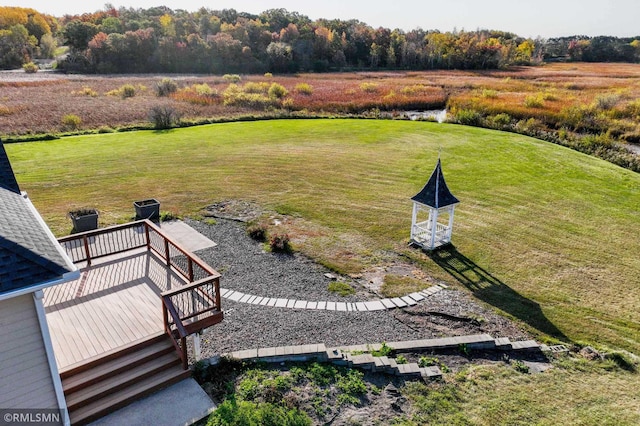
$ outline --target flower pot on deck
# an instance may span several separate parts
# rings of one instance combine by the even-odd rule
[[[69,212],[69,216],[72,222],[73,228],[73,232],[77,233],[80,232],[84,232],[94,230],[98,228],[98,214],[97,210],[93,209],[81,209]]]
[[[158,220],[160,216],[160,204],[158,200],[154,199],[148,199],[134,202],[134,206],[137,220],[143,219]]]

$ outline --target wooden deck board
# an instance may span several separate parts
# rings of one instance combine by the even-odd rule
[[[92,266],[81,268],[81,276],[78,280],[46,289],[44,301],[58,368],[63,368],[153,334],[163,330],[163,325],[160,292],[185,285],[185,280],[166,266],[154,256],[145,251],[138,250],[94,262]]]

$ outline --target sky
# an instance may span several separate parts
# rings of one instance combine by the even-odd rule
[[[402,1],[388,0],[326,0],[304,1],[282,0],[115,0],[110,2],[102,0],[2,0],[0,5],[26,7],[58,17],[68,14],[78,14],[104,10],[107,3],[117,7],[148,8],[158,6],[166,6],[174,10],[181,9],[193,12],[203,7],[212,10],[229,9],[256,14],[272,8],[282,8],[308,16],[312,20],[321,18],[334,19],[356,19],[373,27],[397,28],[407,31],[418,28],[443,31],[489,29],[508,31],[524,37],[539,37],[546,38],[575,35],[631,37],[640,35],[640,0],[634,0],[449,0],[434,1],[428,0],[406,0]]]

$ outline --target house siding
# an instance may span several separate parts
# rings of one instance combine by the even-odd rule
[[[30,293],[6,300],[0,301],[0,373],[0,408],[30,408],[59,409],[44,344],[33,297]]]

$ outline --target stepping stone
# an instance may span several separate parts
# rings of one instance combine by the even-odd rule
[[[229,299],[233,301],[238,302],[244,295],[245,297],[244,293],[238,292],[236,291],[234,292],[228,296]]]
[[[271,307],[275,307],[277,303],[278,299],[274,298],[272,298],[268,301],[267,306]]]
[[[289,299],[286,304],[287,309],[288,308],[292,308],[294,305],[296,301],[297,300],[291,299]]]
[[[277,298],[275,303],[275,307],[279,307],[282,308],[287,306],[288,299]]]
[[[335,311],[336,309],[336,302],[326,302],[326,309],[331,311]]]
[[[407,364],[398,364],[397,367],[398,371],[400,375],[421,375],[420,368],[417,363],[409,363]]]
[[[402,300],[410,306],[416,305],[417,303],[418,302],[408,296],[404,296],[400,298]]]
[[[512,342],[512,350],[540,350],[540,345],[534,340],[527,340],[525,341],[520,341]]]
[[[383,299],[379,301],[384,305],[384,307],[387,309],[391,309],[396,307],[396,305],[390,300],[392,299]]]
[[[302,309],[306,308],[307,302],[308,301],[295,301],[295,303],[293,307],[297,309]]]
[[[510,339],[508,337],[504,337],[502,338],[496,338],[495,341],[496,349],[501,350],[510,350],[512,347]]]
[[[308,302],[306,306],[306,309],[317,309],[317,306],[318,302]]]
[[[239,300],[240,303],[247,303],[247,302],[252,296],[253,295],[245,294]]]
[[[316,309],[323,310],[328,309],[327,306],[327,302],[325,301],[319,301],[318,303],[317,301],[317,305]]]
[[[233,352],[229,355],[233,358],[240,360],[245,360],[250,359],[257,358],[258,354],[258,350],[256,349],[247,349],[249,350],[244,350]]]
[[[366,307],[365,303],[361,302],[357,302],[356,304],[355,302],[355,307],[357,311],[368,311],[367,307]]]
[[[260,304],[260,302],[265,298],[258,296],[257,296],[249,303],[256,305]]]
[[[392,298],[391,301],[395,306],[400,308],[408,306],[407,305],[407,303],[405,302],[400,298]]]
[[[368,311],[373,311],[382,310],[386,309],[384,305],[381,301],[369,301],[364,303]]]
[[[415,292],[408,295],[408,296],[417,302],[421,302],[420,301],[425,299],[425,297],[421,294],[417,292]]]
[[[228,289],[221,289],[221,297],[226,297],[227,295],[228,294],[232,292],[232,290]]]
[[[422,377],[426,379],[432,379],[439,378],[442,376],[442,372],[438,366],[430,366],[428,367],[420,368],[420,372]]]
[[[352,357],[352,362],[354,367],[357,367],[368,370],[374,369],[375,363],[374,357],[370,354],[363,354],[357,355]]]
[[[344,302],[336,302],[336,310],[339,311],[347,311],[346,303]]]
[[[269,304],[268,303],[271,301],[271,298],[269,298],[265,297],[260,303],[260,305],[264,306]]]

